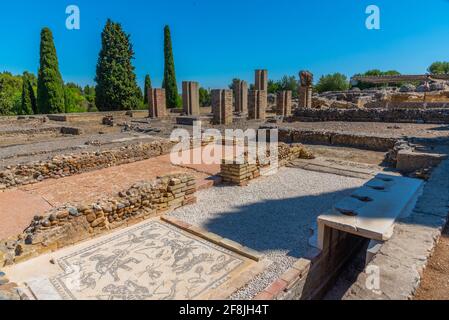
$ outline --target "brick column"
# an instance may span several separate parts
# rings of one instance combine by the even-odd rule
[[[232,90],[222,90],[219,89],[211,91],[211,100],[213,116],[213,124],[223,124],[228,125],[233,123],[233,94]]]
[[[299,91],[299,108],[312,108],[312,95],[313,91],[311,86],[300,86]]]
[[[278,115],[286,117],[291,116],[292,106],[292,91],[282,91],[277,93],[277,106],[276,111],[277,115]]]
[[[184,113],[188,115],[195,116],[200,116],[199,97],[199,86],[198,82],[184,81],[182,84],[183,93],[182,91],[183,107]]]
[[[166,104],[166,94],[165,89],[153,89],[151,87],[148,91],[149,115],[150,118],[159,118],[164,117],[167,115]]]
[[[248,96],[248,119],[253,120],[264,120],[266,119],[267,97],[267,91],[261,90],[250,90]]]
[[[235,92],[234,91],[235,99],[235,111],[243,114],[247,114],[248,112],[248,86],[247,82],[241,80],[236,84],[236,88],[234,88]]]
[[[266,70],[256,70],[255,73],[255,90],[261,90],[268,91],[268,71]]]

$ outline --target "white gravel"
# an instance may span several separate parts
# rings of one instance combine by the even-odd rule
[[[311,228],[316,222],[317,216],[329,208],[340,199],[348,195],[355,189],[363,185],[365,180],[309,171],[293,168],[282,168],[276,175],[260,178],[252,182],[246,187],[219,186],[198,192],[198,203],[178,209],[169,215],[184,221],[201,227],[207,230],[263,253],[267,258],[273,262],[266,270],[233,295],[230,299],[250,299],[269,285],[291,266],[297,259],[305,255],[309,248],[308,243]]]

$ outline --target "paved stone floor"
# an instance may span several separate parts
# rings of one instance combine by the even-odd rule
[[[33,298],[40,300],[158,300],[213,298],[225,298],[222,288],[237,280],[242,272],[258,264],[254,261],[181,230],[158,219],[153,219],[135,226],[47,255],[41,256],[18,265],[10,267],[6,271],[10,279],[20,285]]]

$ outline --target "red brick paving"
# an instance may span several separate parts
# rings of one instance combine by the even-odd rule
[[[25,229],[35,215],[41,215],[53,206],[59,206],[66,203],[82,201],[93,202],[101,198],[114,195],[120,191],[128,188],[138,181],[152,180],[159,176],[176,173],[189,172],[196,176],[199,189],[210,187],[217,182],[217,175],[220,169],[220,165],[194,165],[178,166],[171,164],[170,155],[165,155],[146,160],[75,175],[55,180],[50,178],[39,183],[21,187],[13,190],[8,190],[0,194],[0,231],[0,240],[17,234]]]

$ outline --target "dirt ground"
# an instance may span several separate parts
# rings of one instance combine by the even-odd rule
[[[319,156],[327,158],[336,159],[354,162],[361,163],[377,165],[381,165],[384,161],[385,157],[385,153],[381,152],[365,150],[336,146],[309,145],[306,146],[312,150],[315,156]]]
[[[449,300],[449,224],[445,229],[432,257],[431,258],[423,276],[421,284],[415,296],[415,300]]]

